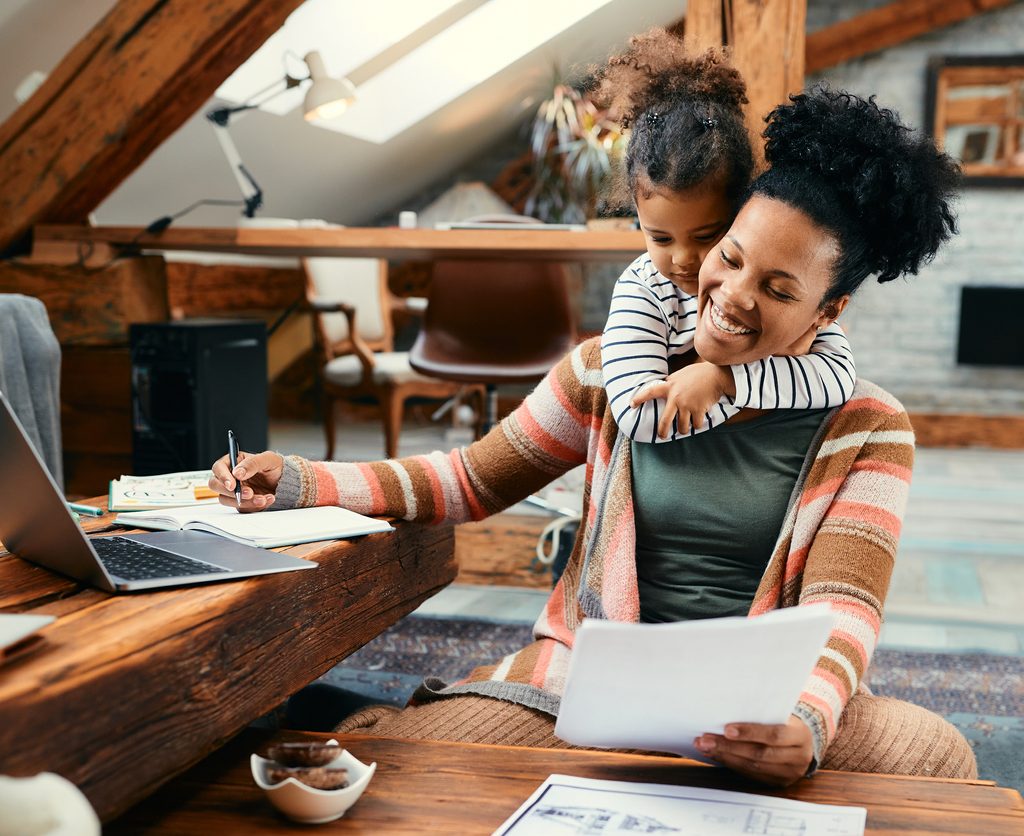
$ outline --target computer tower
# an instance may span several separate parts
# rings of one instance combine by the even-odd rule
[[[164,323],[133,324],[130,329],[133,425],[133,469],[135,476],[207,468],[227,451],[227,431],[231,428],[243,450],[261,451],[267,448],[268,403],[266,329],[263,321],[198,319]]]

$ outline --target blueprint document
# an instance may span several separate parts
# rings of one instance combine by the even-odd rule
[[[661,624],[638,624],[586,619],[577,631],[554,733],[565,741],[582,746],[667,752],[707,760],[692,744],[703,733],[723,734],[725,725],[734,722],[786,724],[835,624],[838,615],[825,603],[781,609],[756,618],[734,617]]]
[[[761,834],[768,836],[863,836],[867,811],[863,808],[817,804],[750,794],[693,787],[587,779],[555,774],[550,776],[518,810],[495,831],[494,836],[604,836],[611,833],[696,834],[703,836],[731,836],[735,834]]]

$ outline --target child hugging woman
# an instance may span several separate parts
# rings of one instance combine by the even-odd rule
[[[635,206],[648,250],[631,263],[616,283],[600,350],[607,395],[620,430],[637,442],[672,441],[721,424],[744,408],[822,409],[838,406],[849,398],[855,383],[855,368],[850,346],[841,328],[834,322],[848,300],[839,299],[822,312],[809,353],[798,356],[783,355],[727,367],[698,362],[669,374],[670,358],[690,352],[697,319],[697,275],[703,261],[727,231],[748,188],[753,170],[753,158],[741,108],[746,101],[744,81],[718,51],[710,50],[697,57],[686,56],[681,40],[659,28],[633,39],[628,50],[611,59],[600,75],[596,97],[607,104],[631,133],[623,173],[613,191],[612,203]],[[802,290],[790,275],[770,276],[768,292],[782,303],[800,297]],[[729,334],[747,334],[751,330],[722,311],[711,309],[713,326]]]

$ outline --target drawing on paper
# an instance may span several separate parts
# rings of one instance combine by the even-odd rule
[[[571,832],[585,836],[598,836],[609,833],[641,833],[648,834],[680,832],[679,828],[670,826],[652,817],[632,814],[594,807],[545,805],[535,807],[531,812],[531,818],[539,819],[547,823],[555,823],[565,825]]]

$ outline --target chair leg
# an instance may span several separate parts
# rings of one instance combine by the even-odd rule
[[[326,449],[325,460],[329,461],[333,460],[335,449],[335,411],[336,399],[326,391],[323,395],[323,416],[326,444]]]
[[[399,390],[395,389],[386,392],[380,397],[384,428],[386,457],[390,459],[396,458],[398,454],[398,441],[401,429],[405,396]]]
[[[474,430],[477,441],[484,436],[487,419],[486,413],[487,407],[487,394],[485,386],[479,385],[473,387],[472,397],[475,405],[476,417]]]
[[[497,385],[488,383],[486,386],[486,419],[482,431],[483,435],[490,431],[497,422],[497,410],[498,402]]]

